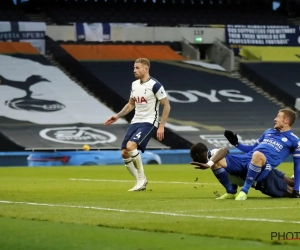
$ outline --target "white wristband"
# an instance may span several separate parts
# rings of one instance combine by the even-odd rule
[[[207,162],[207,166],[208,164],[211,168],[214,164],[214,162],[210,160]]]

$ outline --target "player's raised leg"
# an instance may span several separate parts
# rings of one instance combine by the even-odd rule
[[[252,158],[248,168],[247,175],[244,185],[241,190],[239,194],[237,196],[235,200],[245,200],[247,199],[247,195],[249,191],[249,190],[253,184],[257,179],[262,170],[262,168],[265,164],[266,162],[266,158],[264,154],[258,151],[255,151],[252,156]]]

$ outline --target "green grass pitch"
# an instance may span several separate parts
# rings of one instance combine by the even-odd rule
[[[276,241],[271,239],[271,232],[300,232],[300,200],[284,198],[280,199],[272,199],[252,189],[246,201],[224,200],[216,200],[216,193],[223,194],[224,190],[210,170],[194,170],[192,165],[147,165],[145,170],[149,183],[145,192],[127,192],[135,183],[124,166],[24,168],[0,168],[0,249],[52,249],[116,249],[120,250],[173,249],[295,249],[299,249],[300,240],[285,240]],[[293,174],[293,165],[289,162],[278,167],[289,176]]]

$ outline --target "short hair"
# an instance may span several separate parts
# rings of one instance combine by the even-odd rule
[[[139,58],[137,59],[136,59],[135,63],[140,63],[147,66],[149,69],[150,67],[150,61],[146,58]]]
[[[285,118],[288,118],[289,120],[289,125],[292,126],[293,126],[293,125],[295,122],[297,117],[296,112],[295,113],[292,109],[286,108],[282,109],[280,109],[279,112],[282,112],[284,114]]]
[[[208,149],[206,145],[202,143],[197,143],[192,146],[190,150],[190,155],[193,160],[193,161],[201,163],[207,163],[208,159],[207,157]]]

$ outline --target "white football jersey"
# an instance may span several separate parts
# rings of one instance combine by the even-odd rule
[[[210,153],[209,161],[220,149],[221,148],[217,149],[213,149],[209,151]]]
[[[139,123],[143,122],[152,123],[157,128],[159,120],[159,108],[160,100],[167,97],[166,93],[162,85],[155,79],[151,77],[148,81],[142,84],[141,85],[140,80],[137,80],[132,83],[130,98],[134,99],[135,103],[135,114],[131,122],[132,123]]]

